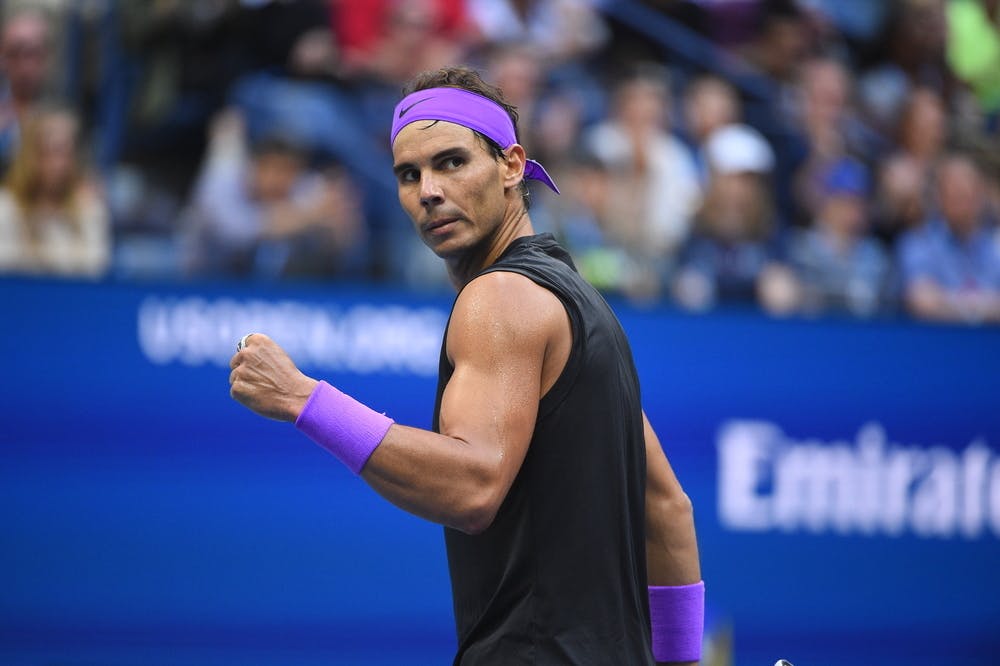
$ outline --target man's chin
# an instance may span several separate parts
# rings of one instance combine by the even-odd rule
[[[429,239],[424,236],[423,242],[434,254],[443,259],[451,259],[463,253],[466,248],[454,238],[438,239]]]

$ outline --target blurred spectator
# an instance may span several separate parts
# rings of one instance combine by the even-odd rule
[[[251,56],[252,48],[240,55],[235,23],[237,0],[157,0],[150,2],[111,2],[95,36],[104,41],[102,59],[109,82],[96,90],[104,105],[98,148],[116,233],[115,271],[120,275],[168,277],[178,274],[178,220],[205,150],[205,128],[211,117],[224,103],[226,91],[241,63]]]
[[[554,173],[558,173],[572,156],[576,145],[580,138],[585,119],[584,103],[570,90],[560,90],[549,93],[537,106],[536,118],[529,134],[533,146],[531,152]],[[523,131],[519,124],[519,131]]]
[[[240,46],[236,59],[237,74],[252,71],[276,71],[292,77],[320,79],[337,75],[340,61],[337,45],[330,28],[331,8],[328,0],[241,0],[232,15],[233,30]]]
[[[552,231],[572,256],[582,275],[598,289],[607,292],[627,293],[636,276],[636,270],[627,250],[618,245],[608,232],[613,208],[613,175],[608,166],[592,152],[578,149],[560,173],[562,195],[553,199],[546,218]]]
[[[494,44],[514,44],[531,45],[549,67],[573,60],[579,60],[592,53],[602,46],[608,37],[607,29],[592,0],[467,0],[468,11],[473,22],[487,42]]]
[[[710,179],[704,201],[696,219],[695,229],[681,256],[681,266],[673,285],[674,298],[683,306],[695,310],[704,310],[721,303],[753,303],[756,298],[759,276],[772,259],[773,209],[768,178],[774,165],[774,155],[766,141],[756,130],[744,125],[730,124],[715,130],[705,142],[705,153],[710,170]]]
[[[585,144],[612,172],[612,204],[606,230],[608,236],[640,262],[644,276],[630,287],[634,295],[651,295],[659,292],[664,274],[671,269],[677,250],[687,237],[692,217],[700,201],[701,194],[695,163],[682,142],[670,133],[670,99],[664,70],[647,66],[618,84],[614,97],[614,110],[610,119],[588,130],[584,137]]]
[[[890,11],[891,2],[864,0],[799,0],[799,4],[813,14],[815,21],[830,24],[825,30],[828,34],[832,32],[860,48],[868,47],[870,43],[877,39]]]
[[[356,268],[363,253],[365,237],[356,196],[348,179],[334,169],[321,173],[308,169],[308,153],[293,141],[276,136],[256,141],[249,155],[242,116],[231,110],[224,113],[213,123],[208,154],[197,183],[189,216],[191,240],[188,268],[194,273],[271,277],[304,275],[323,277],[345,274]]]
[[[0,92],[0,173],[7,168],[16,152],[21,123],[25,117],[45,97],[52,72],[53,56],[52,32],[49,18],[41,8],[24,5],[17,7],[6,16],[0,29],[0,69],[4,80]]]
[[[888,4],[890,15],[884,22],[884,35],[876,43],[882,50],[875,55],[874,62],[863,75],[859,84],[859,89],[862,106],[882,131],[891,132],[912,87],[921,86],[935,91],[949,104],[954,86],[954,77],[947,65],[945,55],[946,32],[945,15],[945,0],[897,0]]]
[[[531,46],[512,43],[501,45],[491,49],[486,58],[485,77],[503,91],[505,100],[517,108],[519,142],[524,145],[529,155],[534,155],[534,133],[536,129],[537,106],[542,96],[545,71],[539,59],[539,53]]]
[[[913,86],[926,86],[939,92],[945,100],[949,100],[954,84],[954,76],[947,66],[945,46],[947,39],[945,8],[949,0],[902,0],[894,4],[900,13],[888,24],[892,32],[888,40],[888,59],[891,65],[899,68]]]
[[[708,137],[721,127],[739,122],[741,118],[740,100],[733,86],[721,78],[711,75],[702,75],[691,81],[685,89],[683,96],[683,136],[691,147],[693,156],[698,166],[702,183],[707,183],[710,174],[703,150]]]
[[[800,170],[798,188],[799,203],[804,222],[808,222],[816,216],[825,196],[823,190],[823,180],[830,169],[844,157],[851,156],[867,162],[872,160],[885,149],[878,136],[860,120],[853,107],[854,82],[850,71],[840,62],[832,58],[820,57],[803,64],[800,74],[801,95],[799,120],[808,138],[810,151],[807,163]]]
[[[20,146],[0,192],[0,271],[97,277],[105,272],[110,261],[111,245],[108,212],[96,186],[89,178],[80,155],[80,127],[73,113],[64,108],[38,108],[24,119]]]
[[[918,87],[913,90],[898,121],[897,150],[881,163],[874,221],[874,232],[888,244],[893,244],[899,235],[921,223],[933,197],[932,174],[937,163],[945,151],[947,142],[947,117],[943,102],[938,94],[928,88]]]
[[[897,143],[901,153],[914,162],[918,168],[928,175],[944,151],[947,143],[947,113],[944,103],[939,94],[928,88],[916,87],[909,96],[901,114]]]
[[[346,76],[358,79],[369,79],[399,86],[416,74],[462,60],[465,52],[480,40],[466,13],[466,3],[461,0],[369,0],[365,2],[334,0],[330,3],[333,30],[341,51],[342,67]]]
[[[996,226],[987,222],[985,182],[977,166],[969,157],[953,154],[942,161],[937,172],[937,201],[940,211],[938,215],[928,218],[922,227],[909,232],[900,240],[899,261],[902,268],[905,304],[913,315],[923,319],[973,322],[1000,321],[1000,239]]]
[[[894,246],[900,235],[920,225],[923,221],[928,210],[930,181],[927,173],[918,166],[916,162],[901,155],[895,155],[880,164],[879,169],[876,197],[873,203],[873,233],[888,247]]]
[[[797,175],[809,156],[809,140],[797,104],[801,96],[802,78],[799,74],[803,64],[819,45],[809,15],[796,0],[752,0],[753,18],[750,22],[749,41],[734,45],[732,55],[740,56],[731,60],[727,54],[716,54],[725,66],[720,69],[741,92],[742,111],[740,121],[752,126],[764,134],[775,153],[775,162],[772,183],[777,221],[783,226],[797,218],[799,205],[795,184]],[[738,16],[738,7],[721,7],[730,3],[712,3],[711,13],[728,13],[731,9],[734,17]]]
[[[795,0],[761,0],[757,6],[754,38],[741,49],[745,60],[758,70],[779,84],[788,84],[794,81],[800,64],[809,52],[810,35],[808,18]]]
[[[124,158],[140,162],[147,168],[155,168],[158,180],[178,181],[175,191],[183,192],[187,185],[187,179],[203,148],[203,127],[223,102],[225,91],[234,74],[236,64],[233,49],[235,11],[230,0],[164,0],[150,3],[121,3],[120,12],[121,34],[133,71],[130,77],[133,87],[130,97],[130,115],[125,137]],[[256,45],[246,53],[256,53]],[[181,169],[172,166],[180,162]],[[163,159],[165,151],[170,159]]]
[[[891,301],[891,266],[887,256],[879,243],[867,235],[868,229],[866,199],[869,189],[869,179],[866,169],[859,163],[850,159],[842,159],[829,168],[822,180],[823,194],[816,218],[810,228],[794,231],[789,243],[787,260],[801,285],[799,309],[808,313],[837,311],[859,316],[867,316],[886,311]]]
[[[388,163],[376,171],[370,168],[372,160],[370,153],[386,142],[372,140],[374,119],[366,119],[360,102],[345,83],[341,54],[330,28],[330,10],[322,0],[293,0],[289,2],[268,2],[246,3],[233,19],[242,31],[247,52],[258,50],[258,43],[267,44],[253,59],[246,59],[239,76],[228,91],[226,103],[238,106],[245,119],[250,140],[255,141],[267,135],[277,133],[292,137],[326,157],[343,162],[363,178],[390,180],[391,170]],[[356,11],[362,11],[363,3],[352,3]],[[380,132],[384,132],[384,117],[378,125]]]
[[[486,78],[503,91],[505,100],[518,108],[518,140],[526,149],[527,153],[544,164],[558,183],[564,170],[575,171],[569,163],[576,152],[575,147],[580,135],[583,119],[583,103],[573,90],[546,88],[546,70],[539,58],[539,53],[530,45],[505,44],[491,47],[486,55]],[[547,206],[558,205],[558,197],[545,188],[532,188],[532,215],[542,229],[546,226]]]

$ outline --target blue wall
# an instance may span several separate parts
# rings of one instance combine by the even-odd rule
[[[430,421],[438,346],[450,302],[447,297],[337,286],[263,287],[243,285],[141,286],[0,281],[0,349],[5,350],[0,433],[0,663],[283,664],[446,663],[454,644],[449,593],[440,529],[395,509],[287,425],[260,420],[229,399],[226,364],[236,339],[250,329],[270,332],[310,374],[324,377],[402,423],[426,427]],[[797,664],[997,662],[1000,640],[1000,331],[881,322],[769,320],[748,312],[694,316],[615,305],[634,345],[647,411],[696,507],[713,649],[726,654],[728,638],[736,664],[770,663],[782,656]]]

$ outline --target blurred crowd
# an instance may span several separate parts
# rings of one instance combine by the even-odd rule
[[[391,111],[405,80],[424,70],[459,62],[477,67],[519,108],[519,140],[551,173],[564,193],[532,190],[531,214],[537,230],[554,233],[568,247],[583,274],[602,290],[640,302],[670,302],[698,312],[722,305],[758,307],[774,314],[841,314],[860,317],[912,316],[928,320],[1000,323],[1000,0],[266,0],[3,0],[0,8],[0,273],[151,279],[200,278],[366,280],[437,290],[447,284],[442,265],[420,243],[398,205],[388,137]]]

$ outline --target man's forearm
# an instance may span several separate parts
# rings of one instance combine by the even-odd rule
[[[648,420],[644,418],[647,467],[646,508],[646,539],[648,584],[653,585],[681,585],[695,583],[701,580],[701,575],[692,504],[689,498],[684,492],[668,462],[659,441]]]
[[[397,506],[420,517],[469,533],[477,533],[488,527],[509,486],[502,481],[496,457],[487,449],[468,442],[425,430],[397,425],[391,428],[361,473],[362,478],[378,493]]]
[[[704,594],[691,500],[683,491],[664,454],[657,436],[644,416],[647,466],[646,501],[646,546],[653,652],[660,664],[697,664],[700,659],[704,612]]]
[[[647,535],[646,540],[648,585],[682,585],[695,583],[701,580],[700,562],[694,524],[692,505],[686,494],[682,492],[675,496],[647,497],[646,505],[647,517]]]

